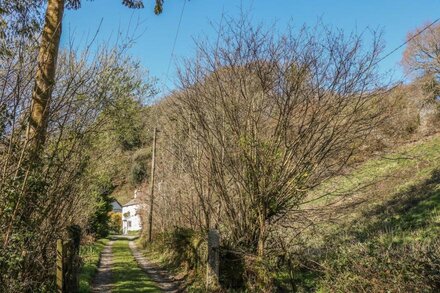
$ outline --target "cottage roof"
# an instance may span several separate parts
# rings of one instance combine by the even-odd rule
[[[117,200],[115,199],[111,202],[113,203],[117,203],[118,205],[122,207],[122,204]]]
[[[138,198],[134,198],[132,199],[127,203],[122,206],[125,207],[133,205],[141,204],[141,200]]]

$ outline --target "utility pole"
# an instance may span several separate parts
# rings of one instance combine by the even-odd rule
[[[153,213],[154,193],[154,186],[155,166],[155,161],[156,143],[156,139],[157,129],[158,128],[154,127],[153,134],[152,156],[151,170],[150,191],[150,204],[149,209],[148,230],[148,241],[151,242],[152,240],[152,229]]]

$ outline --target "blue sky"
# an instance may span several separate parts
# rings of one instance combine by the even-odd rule
[[[404,42],[407,32],[416,27],[440,17],[440,0],[300,0],[191,0],[186,2],[183,10],[184,0],[165,0],[163,15],[156,16],[153,12],[154,0],[144,0],[145,9],[131,10],[121,5],[122,0],[99,0],[89,1],[83,0],[81,10],[66,10],[63,26],[62,46],[66,46],[71,35],[75,35],[75,41],[80,42],[92,38],[101,23],[97,44],[101,41],[115,38],[119,30],[125,32],[130,24],[138,23],[137,33],[142,33],[129,53],[136,57],[159,81],[158,85],[163,94],[174,87],[175,75],[175,61],[182,57],[190,57],[195,53],[193,38],[206,36],[215,40],[216,35],[210,24],[220,22],[222,12],[233,17],[240,13],[240,8],[249,11],[253,22],[258,23],[262,22],[270,25],[275,22],[280,30],[289,23],[299,26],[305,23],[312,25],[320,18],[324,23],[348,31],[362,31],[366,28],[382,29],[384,33],[383,37],[386,45],[385,54]],[[403,76],[399,64],[403,48],[384,60],[380,65],[383,72],[391,71],[395,80]],[[171,54],[182,9],[183,13],[180,30],[178,35],[173,58]]]

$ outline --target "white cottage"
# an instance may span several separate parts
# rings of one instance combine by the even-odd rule
[[[123,234],[128,234],[129,231],[140,231],[142,228],[142,223],[140,215],[140,212],[143,205],[141,199],[139,198],[140,192],[136,189],[134,193],[134,198],[124,205],[122,207],[122,216]]]

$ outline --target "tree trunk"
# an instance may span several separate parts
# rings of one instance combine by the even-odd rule
[[[259,257],[263,257],[264,255],[265,246],[266,236],[266,223],[264,213],[260,213],[259,218],[259,232],[257,246],[257,254]]]
[[[47,7],[44,26],[40,46],[38,58],[37,69],[34,88],[32,94],[31,112],[27,137],[32,146],[31,155],[32,159],[38,158],[40,154],[41,149],[45,142],[49,112],[49,106],[55,80],[57,58],[61,34],[61,30],[64,7],[64,0],[49,0]]]
[[[41,156],[41,150],[45,142],[47,123],[49,111],[49,103],[52,93],[54,84],[58,51],[59,47],[61,32],[61,26],[64,9],[64,0],[49,0],[46,11],[45,21],[40,44],[34,88],[32,93],[31,110],[28,127],[26,135],[27,142],[31,144],[31,148],[29,156],[29,161],[21,193],[26,196],[30,200],[24,199],[25,205],[21,217],[25,222],[30,221],[30,216],[34,209],[33,204],[35,197],[26,190],[26,186],[28,174],[37,170]],[[20,196],[5,234],[4,239],[3,248],[7,248],[13,227],[19,214],[19,208],[22,203],[21,195]]]

